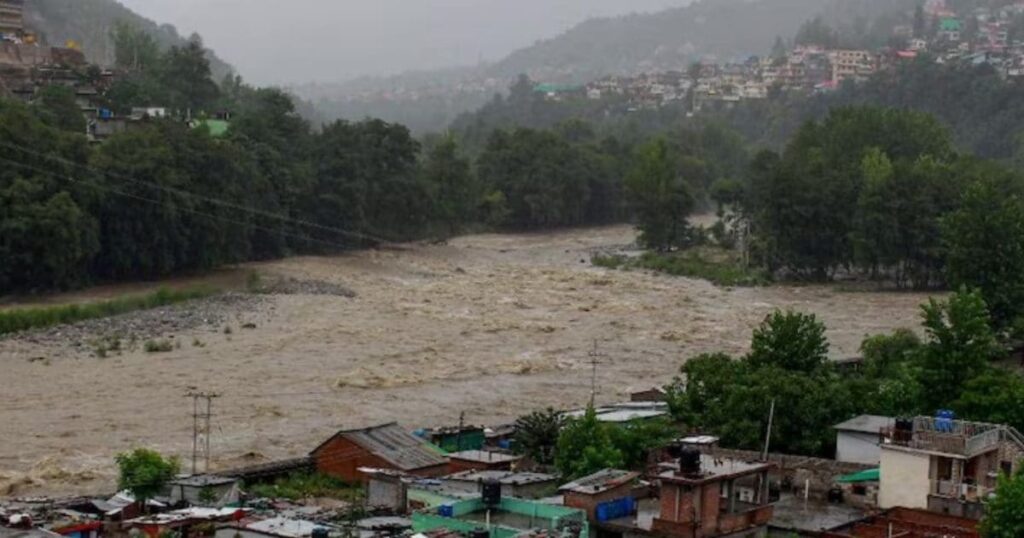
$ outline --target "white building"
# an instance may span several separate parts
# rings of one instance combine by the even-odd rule
[[[880,462],[881,454],[881,435],[883,430],[892,427],[895,421],[892,417],[869,415],[862,415],[834,426],[837,433],[837,445],[835,458],[837,461],[870,465],[875,465]]]
[[[1013,474],[1020,469],[1024,460],[1024,436],[1014,428],[1007,426],[928,417],[919,417],[910,421],[898,420],[893,428],[885,434],[881,445],[879,507],[883,509],[898,507],[922,509],[961,517],[980,518],[984,512],[984,502],[995,490],[998,477],[1002,474]]]

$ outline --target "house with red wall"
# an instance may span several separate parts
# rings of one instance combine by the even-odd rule
[[[432,447],[423,440],[406,431],[395,422],[367,428],[339,431],[312,451],[310,455],[317,471],[350,483],[366,481],[366,477],[359,468],[391,469],[422,477],[438,477],[448,473],[448,461],[436,447]]]

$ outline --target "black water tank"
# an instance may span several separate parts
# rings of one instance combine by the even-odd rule
[[[701,474],[701,454],[699,450],[687,447],[687,448],[682,449],[679,460],[680,466],[680,474],[686,476],[696,476]]]
[[[329,538],[329,529],[322,527],[315,527],[312,531],[311,538]]]
[[[842,488],[832,488],[828,493],[828,502],[834,504],[841,504],[844,499],[844,494]]]
[[[501,483],[496,480],[485,480],[482,485],[482,495],[484,504],[492,507],[500,505],[502,496],[501,487]]]

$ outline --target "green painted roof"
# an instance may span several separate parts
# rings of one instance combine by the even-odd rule
[[[534,92],[545,93],[553,93],[572,92],[581,90],[584,86],[567,84],[553,84],[543,83],[541,84],[537,84],[534,88]]]
[[[940,21],[940,31],[960,31],[962,28],[962,23],[959,19],[951,18],[945,18]]]
[[[840,483],[851,483],[880,481],[880,469],[876,468],[877,469],[871,469],[848,475],[842,476],[836,480]]]

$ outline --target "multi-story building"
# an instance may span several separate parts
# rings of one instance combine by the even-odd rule
[[[836,50],[828,52],[832,70],[832,82],[840,83],[846,80],[864,80],[877,71],[877,66],[874,55],[870,52],[865,50]]]
[[[24,29],[23,16],[24,0],[0,0],[0,34],[5,35],[17,35],[22,33]]]
[[[677,469],[670,470],[658,476],[661,483],[660,512],[653,518],[652,531],[654,535],[676,538],[762,537],[767,535],[767,524],[773,517],[774,509],[769,499],[769,484],[768,475],[774,466],[769,463],[719,459],[690,450],[684,450]]]
[[[919,417],[912,420],[897,420],[894,426],[882,431],[879,504],[882,509],[898,507],[922,509],[963,517],[980,518],[984,511],[982,503],[995,489],[999,475],[1015,473],[1024,464],[1024,435],[1010,426],[954,420],[950,418]]]

